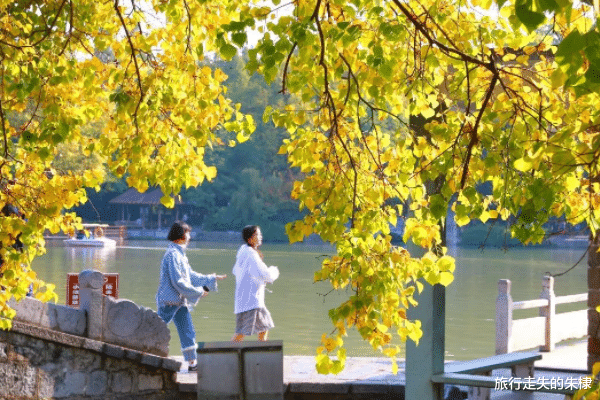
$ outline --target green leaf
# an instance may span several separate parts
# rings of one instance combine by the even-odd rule
[[[381,65],[379,71],[381,75],[382,76],[387,79],[391,79],[392,78],[393,70],[391,66],[387,63]]]
[[[538,0],[539,7],[544,11],[558,11],[560,8],[558,4],[555,0]]]
[[[377,86],[372,86],[368,89],[368,93],[374,98],[377,98],[379,95],[379,90]]]
[[[430,210],[432,214],[435,219],[440,219],[446,215],[447,204],[446,203],[441,195],[433,195],[430,200]]]
[[[203,56],[204,48],[202,43],[200,43],[196,48],[196,53],[199,59],[200,57],[200,60]]]
[[[237,50],[235,46],[228,44],[224,44],[226,45],[221,46],[220,51],[221,56],[226,60],[229,61],[237,54]]]
[[[590,65],[588,69],[585,74],[586,80],[588,82],[596,84],[600,83],[600,63],[596,64]]]
[[[561,64],[565,64],[570,63],[574,56],[578,54],[585,47],[585,42],[584,37],[580,34],[578,30],[573,30],[567,37],[563,39],[559,45],[556,53],[556,57],[557,61]]]
[[[518,0],[515,5],[515,11],[516,15],[522,24],[525,25],[530,32],[534,30],[541,24],[544,22],[545,18],[544,14],[539,12],[533,11],[533,0]]]
[[[247,34],[244,32],[240,32],[242,33],[236,33],[232,34],[232,38],[233,42],[239,46],[239,47],[243,47],[247,40]]]

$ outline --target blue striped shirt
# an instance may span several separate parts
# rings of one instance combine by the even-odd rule
[[[182,246],[172,242],[169,245],[161,263],[159,283],[156,298],[157,308],[169,305],[182,305],[191,309],[197,302],[204,292],[201,286],[207,286],[210,291],[218,291],[215,274],[207,275],[200,274],[192,270],[186,255]]]

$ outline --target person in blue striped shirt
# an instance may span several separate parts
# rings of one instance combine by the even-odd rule
[[[191,229],[185,222],[175,222],[171,228],[167,238],[170,242],[161,264],[159,283],[156,298],[158,314],[168,325],[173,319],[179,335],[183,356],[188,365],[188,372],[197,371],[196,356],[197,343],[195,337],[195,331],[190,313],[201,297],[207,296],[209,292],[217,292],[217,281],[225,279],[227,275],[204,275],[193,271],[186,256],[185,250],[189,242]]]

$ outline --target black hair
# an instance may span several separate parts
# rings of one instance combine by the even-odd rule
[[[175,241],[181,239],[185,237],[185,233],[190,232],[191,232],[191,227],[187,224],[183,222],[179,221],[176,221],[172,226],[167,237],[168,241]]]
[[[246,225],[242,230],[242,239],[243,239],[245,243],[249,244],[248,242],[249,240],[255,233],[259,227],[256,225]]]
[[[15,216],[22,217],[22,215],[19,211],[18,208],[11,204],[7,203],[8,204],[5,204],[1,211],[1,213],[5,216]]]

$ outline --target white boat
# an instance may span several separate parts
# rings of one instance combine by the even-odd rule
[[[65,246],[78,247],[116,247],[116,241],[105,237],[95,238],[91,237],[89,238],[85,237],[80,239],[75,238],[64,240]]]
[[[112,248],[116,247],[116,241],[112,239],[105,237],[104,234],[103,228],[109,225],[97,224],[85,224],[84,227],[86,229],[93,230],[93,234],[90,234],[88,238],[83,231],[78,232],[76,236],[66,240],[64,240],[65,245],[71,247],[93,247]]]

